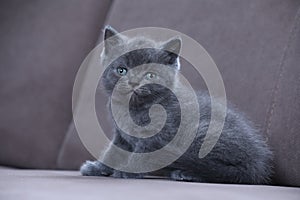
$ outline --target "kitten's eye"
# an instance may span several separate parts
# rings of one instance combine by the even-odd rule
[[[155,73],[149,72],[145,75],[147,79],[153,79],[157,77],[157,75]]]
[[[117,73],[122,76],[126,75],[127,73],[127,68],[123,67],[118,67],[117,69]]]

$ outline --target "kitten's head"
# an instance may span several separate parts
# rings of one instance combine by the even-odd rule
[[[150,96],[154,94],[153,92],[155,89],[155,94],[163,96],[165,88],[158,85],[152,84],[154,79],[158,82],[168,85],[172,89],[176,80],[176,73],[180,67],[178,55],[181,47],[181,38],[176,37],[164,42],[157,42],[145,37],[139,37],[129,38],[119,33],[111,27],[107,26],[104,31],[104,49],[101,55],[101,63],[106,69],[102,78],[102,82],[106,91],[111,95],[113,90],[122,96],[133,92],[135,94],[141,96]],[[140,65],[146,65],[141,68],[135,68],[139,70],[131,70]],[[148,84],[148,87],[140,87],[146,84]],[[122,52],[129,52],[122,55],[121,56]],[[121,55],[120,57],[114,57],[117,55]]]

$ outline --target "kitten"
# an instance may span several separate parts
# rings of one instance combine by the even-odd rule
[[[128,38],[120,34],[108,25],[104,32],[105,45],[101,57],[102,64],[107,67],[102,78],[102,82],[106,91],[110,97],[115,86],[120,77],[125,77],[121,85],[115,89],[120,93],[119,106],[129,107],[127,104],[122,105],[122,95],[131,90],[135,90],[129,102],[130,112],[130,116],[137,125],[144,126],[150,123],[149,108],[154,104],[161,104],[169,113],[163,128],[157,135],[146,138],[140,138],[124,133],[117,125],[115,128],[112,143],[127,151],[139,153],[151,152],[161,148],[167,144],[173,138],[177,131],[180,120],[180,108],[178,102],[171,89],[176,89],[176,84],[177,78],[176,73],[180,68],[179,58],[178,56],[181,46],[181,42],[180,38],[173,38],[168,41],[162,43],[153,41],[142,37]],[[250,122],[238,111],[231,108],[227,108],[227,113],[222,133],[217,143],[209,154],[205,157],[200,159],[198,153],[208,128],[210,120],[211,103],[210,98],[206,93],[198,91],[197,96],[200,110],[201,110],[199,127],[195,138],[188,150],[178,159],[168,166],[158,171],[146,173],[129,173],[116,170],[109,167],[98,161],[87,161],[82,165],[80,170],[83,176],[108,176],[126,178],[142,178],[149,175],[154,175],[163,176],[173,180],[201,182],[236,183],[261,184],[269,183],[271,174],[271,164],[272,154],[262,137]],[[131,68],[144,64],[150,64],[157,63],[165,65],[175,70],[175,73],[163,73],[155,72],[150,66],[147,70],[129,77],[127,73]],[[157,76],[170,85],[170,89],[154,84],[140,87],[147,79],[155,78]],[[142,44],[146,44],[153,48],[148,48],[131,51],[118,58],[113,58],[117,53],[124,50],[133,48]],[[113,40],[107,41],[113,36]],[[106,65],[114,60],[109,66]]]

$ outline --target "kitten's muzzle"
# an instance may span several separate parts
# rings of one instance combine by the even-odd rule
[[[131,81],[127,83],[134,89],[134,90],[138,88],[139,84],[140,83],[136,82]]]

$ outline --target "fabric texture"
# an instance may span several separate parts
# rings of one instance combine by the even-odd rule
[[[58,154],[72,117],[71,107],[72,103],[72,87],[77,70],[87,53],[94,47],[110,4],[110,0],[64,1],[57,0],[49,1],[37,1],[33,0],[25,1],[0,1],[0,67],[0,164],[31,168],[55,168]]]
[[[229,102],[242,111],[261,129],[261,133],[266,137],[274,153],[275,169],[274,182],[278,184],[300,186],[300,173],[299,169],[300,163],[300,141],[299,137],[300,123],[299,109],[300,104],[299,85],[300,70],[299,65],[299,37],[299,10],[300,2],[296,0],[267,0],[239,1],[233,0],[221,1],[217,0],[181,1],[166,0],[162,2],[158,0],[149,1],[145,0],[135,0],[129,1],[115,0],[111,9],[106,23],[121,31],[137,27],[154,26],[174,29],[190,36],[200,43],[209,53],[217,64],[223,78]],[[71,146],[78,137],[75,129],[69,129],[68,138],[64,143],[69,148],[77,149],[85,147]],[[192,69],[186,69],[183,63],[182,68],[194,85],[199,81],[199,77],[195,77]],[[66,156],[62,156],[63,163],[61,167],[66,166],[72,161]],[[77,153],[79,160],[85,161],[84,153]],[[204,84],[199,84],[200,89]]]

